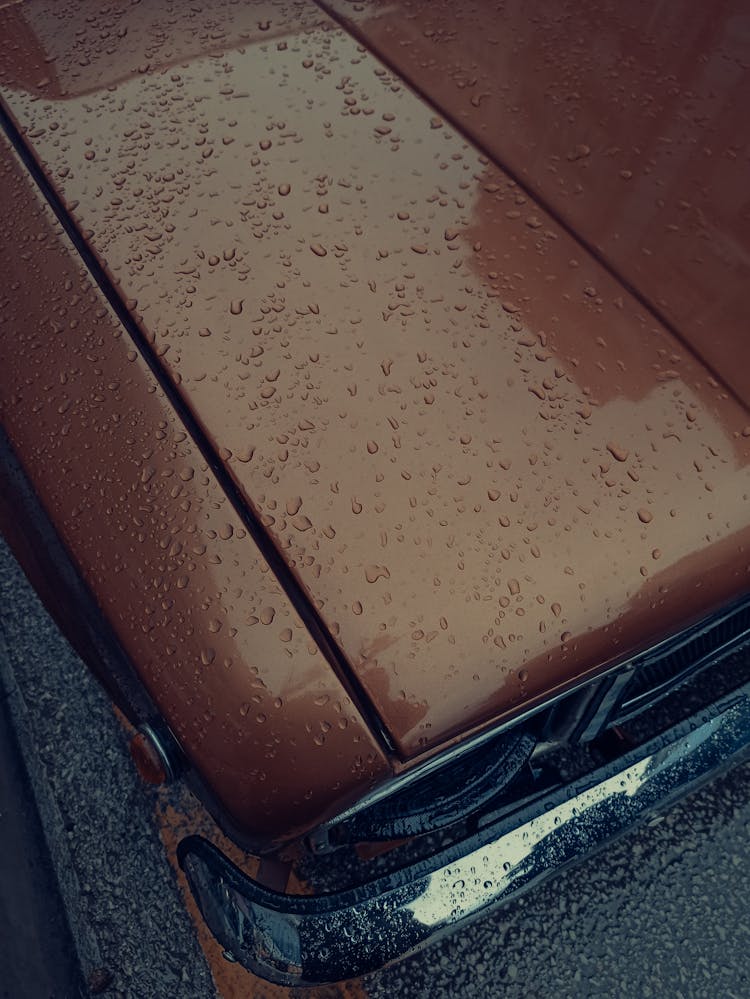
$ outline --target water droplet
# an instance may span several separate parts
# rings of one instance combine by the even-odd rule
[[[568,153],[567,158],[570,162],[586,158],[590,155],[591,151],[590,146],[583,144],[578,144]]]
[[[617,461],[622,462],[628,461],[629,453],[628,449],[624,448],[613,442],[609,442],[606,446],[608,450]]]
[[[298,496],[288,499],[286,506],[286,511],[288,516],[293,517],[298,513],[302,505],[302,498]]]
[[[368,583],[374,583],[381,578],[390,578],[389,570],[384,566],[372,564],[367,566],[365,569],[365,576]]]

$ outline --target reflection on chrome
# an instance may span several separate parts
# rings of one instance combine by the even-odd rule
[[[671,753],[661,752],[641,760],[615,775],[561,803],[505,834],[498,840],[467,855],[459,864],[437,871],[429,877],[423,894],[405,907],[424,925],[434,925],[444,919],[449,910],[459,909],[463,918],[478,914],[506,894],[519,879],[527,880],[538,860],[538,853],[547,843],[552,851],[561,851],[563,837],[569,841],[564,845],[565,854],[582,852],[593,845],[591,835],[592,817],[602,805],[615,811],[626,808],[624,799],[634,799],[652,781],[675,762]],[[711,735],[710,725],[693,740],[695,747]]]

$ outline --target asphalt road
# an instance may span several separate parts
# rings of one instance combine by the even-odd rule
[[[13,999],[76,999],[77,995],[99,994],[120,999],[234,999],[288,995],[284,990],[269,989],[223,959],[190,913],[170,859],[181,831],[206,823],[200,809],[178,791],[155,793],[140,785],[127,756],[125,731],[100,690],[50,622],[6,550],[0,546],[0,679],[14,735],[0,743],[5,792],[0,804],[0,973],[13,986]],[[496,996],[523,999],[558,997],[708,997],[750,997],[750,765],[733,771],[691,796],[654,824],[636,830],[603,853],[562,874],[511,905],[396,966],[341,989],[319,990],[319,996],[422,997],[426,999]],[[44,934],[32,930],[48,903]]]

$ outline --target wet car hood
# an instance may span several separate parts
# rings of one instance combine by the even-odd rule
[[[176,387],[254,516],[260,521],[405,759],[517,711],[702,616],[748,587],[750,421],[746,327],[747,228],[711,194],[706,153],[658,181],[677,213],[684,184],[699,188],[701,226],[722,236],[706,270],[695,258],[693,225],[678,241],[636,155],[614,157],[605,172],[585,151],[614,144],[583,90],[576,95],[576,127],[558,129],[534,64],[464,19],[431,63],[422,51],[431,30],[426,5],[364,5],[347,28],[314,5],[217,3],[183,18],[182,5],[121,3],[84,17],[76,5],[30,2],[1,9],[3,99],[22,135],[148,340],[164,382]],[[563,197],[582,169],[594,190],[585,197]],[[716,148],[716,189],[737,162]],[[591,52],[584,83],[592,92],[602,84]],[[466,70],[447,86],[443,57]],[[521,104],[523,131],[506,127]],[[726,76],[733,95],[749,81]],[[747,176],[747,136],[738,155]],[[348,16],[353,8],[337,2],[332,13]],[[585,141],[587,115],[598,138]],[[529,142],[537,150],[526,179]]]

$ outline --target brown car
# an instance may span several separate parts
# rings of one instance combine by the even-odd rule
[[[745,755],[750,737],[750,670],[737,651],[750,637],[750,13],[747,1],[596,2],[234,2],[21,0],[0,6],[1,181],[0,304],[3,531],[60,626],[140,731],[133,754],[156,775],[181,775],[243,849],[282,857],[295,845],[326,891],[301,897],[251,880],[204,839],[183,840],[180,857],[206,921],[231,956],[276,983],[313,983],[354,976],[396,958],[518,892]],[[353,846],[406,840],[368,869],[352,864]]]

